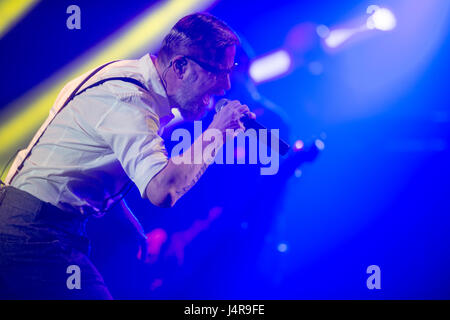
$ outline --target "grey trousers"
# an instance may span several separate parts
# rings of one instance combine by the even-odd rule
[[[89,240],[85,237],[84,230],[85,220],[81,216],[63,211],[52,205],[42,201],[24,191],[9,186],[0,189],[0,299],[112,299],[110,294],[100,274],[88,258],[89,250]]]

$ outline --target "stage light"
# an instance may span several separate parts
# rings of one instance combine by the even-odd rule
[[[367,8],[367,13],[372,14],[367,20],[366,24],[368,29],[376,29],[384,31],[388,31],[394,29],[396,25],[396,19],[393,13],[389,9],[385,8],[381,8],[377,6],[373,5]]]
[[[278,251],[282,253],[286,252],[288,249],[288,248],[287,244],[283,243],[280,243],[277,248]]]
[[[297,168],[294,173],[294,174],[296,178],[300,178],[302,175],[302,170]]]
[[[384,31],[388,31],[394,29],[396,25],[396,19],[393,13],[388,8],[381,8],[376,5],[372,5],[367,8],[366,12],[370,15],[365,24],[356,27],[336,28],[327,32],[328,28],[322,25],[318,26],[316,30],[319,36],[324,39],[325,44],[330,48],[336,48],[355,35],[362,32],[373,29]]]
[[[265,56],[258,58],[252,62],[250,66],[249,73],[251,77],[254,81],[258,83],[272,79],[280,76],[284,74],[290,69],[291,65],[291,58],[289,54],[284,50],[279,50]]]
[[[304,145],[304,144],[302,140],[298,140],[294,143],[293,150],[295,151],[299,151],[299,150],[303,149]]]
[[[319,25],[318,27],[317,25],[316,31],[319,36],[319,37],[323,38],[327,38],[329,36],[330,32],[329,28],[327,26],[323,25]]]
[[[314,145],[318,148],[316,149],[323,150],[324,150],[325,146],[324,142],[322,140],[318,139],[316,139],[314,143],[316,144]]]
[[[330,31],[330,32],[327,38],[325,38],[325,42],[328,47],[332,48],[336,48],[347,40],[352,36],[360,30],[357,29],[337,29]]]
[[[18,21],[20,19],[34,7],[40,0],[4,0],[0,2],[0,38],[2,38]]]

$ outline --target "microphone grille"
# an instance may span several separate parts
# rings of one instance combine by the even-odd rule
[[[223,98],[221,99],[216,103],[215,107],[216,113],[220,111],[228,102],[228,99]]]

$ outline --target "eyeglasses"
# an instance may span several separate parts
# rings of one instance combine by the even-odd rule
[[[238,64],[234,63],[232,67],[228,69],[222,69],[204,62],[198,60],[190,56],[184,56],[184,57],[193,61],[206,71],[210,72],[219,77],[225,76],[230,74]]]

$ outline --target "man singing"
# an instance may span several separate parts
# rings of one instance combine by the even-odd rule
[[[89,242],[85,235],[84,225],[89,216],[103,214],[114,203],[121,200],[124,191],[134,182],[142,196],[158,206],[171,207],[198,181],[210,162],[201,157],[201,163],[181,161],[168,157],[158,132],[172,117],[171,108],[178,108],[184,119],[193,120],[202,116],[212,96],[222,96],[230,87],[229,75],[233,67],[236,47],[239,43],[237,36],[224,22],[208,14],[198,13],[181,18],[164,39],[156,57],[148,54],[138,60],[116,61],[95,69],[68,83],[59,94],[48,119],[37,133],[27,149],[21,152],[14,162],[0,193],[0,297],[5,299],[111,299],[110,294],[101,276],[88,258]],[[227,129],[244,129],[240,118],[245,115],[254,116],[245,105],[232,100],[216,114],[209,128],[219,130],[223,136],[223,141],[207,141],[200,136],[187,151],[193,157],[210,143],[223,144]]]

